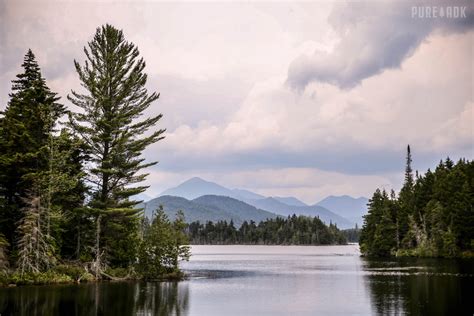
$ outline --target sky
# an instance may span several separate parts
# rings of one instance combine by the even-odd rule
[[[160,92],[160,99],[151,105],[145,115],[164,114],[156,128],[166,128],[166,138],[148,148],[144,153],[147,160],[160,162],[149,170],[147,195],[153,196],[191,177],[197,176],[233,188],[242,188],[270,196],[294,196],[308,203],[314,203],[329,195],[370,196],[376,188],[399,189],[402,184],[407,143],[412,149],[414,169],[424,172],[448,156],[454,159],[474,157],[473,77],[474,5],[468,1],[307,1],[181,2],[139,1],[31,1],[5,0],[0,2],[0,109],[6,108],[12,80],[20,71],[24,53],[31,48],[51,89],[62,97],[62,103],[75,110],[66,98],[71,89],[82,91],[73,61],[84,62],[83,48],[92,38],[97,27],[108,22],[123,31],[126,39],[136,45],[145,61],[149,92]],[[422,6],[434,8],[465,7],[465,16],[428,18]]]

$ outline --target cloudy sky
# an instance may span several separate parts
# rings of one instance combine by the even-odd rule
[[[150,170],[148,195],[152,196],[193,176],[198,176],[231,187],[246,188],[265,195],[294,196],[312,204],[328,195],[370,196],[376,187],[399,189],[402,180],[406,145],[411,144],[415,169],[424,171],[448,155],[454,159],[474,157],[473,141],[473,49],[474,19],[472,2],[444,1],[423,2],[423,6],[467,6],[466,17],[450,18],[422,18],[419,12],[414,15],[413,2],[363,1],[261,2],[195,2],[167,3],[155,1],[30,1],[7,0],[0,3],[0,110],[6,107],[12,79],[19,72],[23,57],[29,47],[33,50],[51,89],[61,95],[64,103],[72,107],[65,98],[72,88],[80,90],[78,77],[74,70],[73,60],[84,61],[82,48],[90,40],[98,26],[108,22],[123,30],[126,38],[137,45],[147,64],[146,71],[149,75],[148,90],[162,93],[160,99],[152,105],[148,114],[163,113],[164,117],[157,128],[167,128],[166,139],[146,150],[145,157],[161,162]]]

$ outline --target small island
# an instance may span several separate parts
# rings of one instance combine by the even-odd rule
[[[74,111],[67,110],[57,95],[49,89],[31,50],[26,53],[22,66],[23,70],[13,82],[9,104],[0,116],[0,285],[65,283],[109,279],[178,279],[182,277],[177,261],[189,259],[189,253],[182,220],[169,221],[161,212],[150,222],[142,220],[143,210],[135,206],[141,202],[134,197],[148,188],[141,184],[148,176],[142,170],[157,163],[142,159],[142,152],[150,145],[163,139],[164,129],[147,130],[158,125],[162,115],[143,118],[143,114],[159,97],[158,93],[148,93],[146,88],[147,76],[144,72],[145,62],[134,44],[126,41],[122,31],[108,24],[98,28],[93,38],[84,49],[86,59],[82,64],[74,60],[74,65],[83,88],[82,92],[71,91],[67,98],[75,107]]]

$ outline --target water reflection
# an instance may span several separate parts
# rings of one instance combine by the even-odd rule
[[[378,314],[443,315],[472,315],[474,311],[472,299],[469,293],[474,293],[473,272],[473,261],[463,260],[421,259],[409,258],[393,260],[373,260],[363,259],[366,281],[374,310]]]
[[[299,315],[389,315],[398,314],[421,315],[473,315],[474,309],[474,260],[411,259],[369,260],[360,257],[356,246],[299,247],[290,246],[194,246],[192,259],[181,266],[189,275],[189,280],[177,283],[109,282],[77,285],[0,288],[0,316],[11,315],[218,315],[230,316],[253,315]]]
[[[189,307],[189,291],[187,283],[165,282],[161,283],[153,282],[105,282],[89,284],[56,286],[33,286],[4,289],[0,289],[0,315],[112,315],[186,315]]]

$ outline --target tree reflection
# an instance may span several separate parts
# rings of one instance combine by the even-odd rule
[[[470,296],[474,292],[473,261],[430,259],[402,258],[404,259],[376,260],[364,259],[364,269],[367,273],[365,277],[374,310],[377,314],[450,315],[473,314],[474,306]]]
[[[88,284],[56,286],[29,286],[5,289],[0,289],[0,315],[105,315],[181,315],[186,314],[189,307],[189,293],[188,284],[181,282],[102,282]]]

